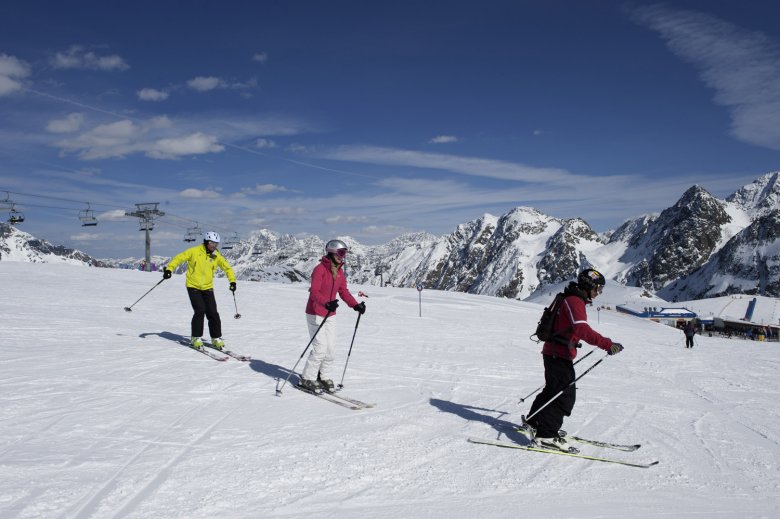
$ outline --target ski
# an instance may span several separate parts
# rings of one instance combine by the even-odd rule
[[[197,351],[215,360],[220,361],[225,361],[229,358],[226,356],[221,356],[214,353],[210,351],[205,348],[193,348],[188,345],[189,348],[195,351]]]
[[[620,444],[595,440],[574,436],[564,435],[567,440],[572,440],[580,443],[592,445],[598,447],[613,449],[628,452],[635,451],[641,447],[641,444]]]
[[[334,395],[330,393],[324,392],[316,392],[305,389],[294,383],[295,388],[305,393],[312,395],[341,406],[353,410],[357,410],[366,409],[367,407],[353,403],[348,400],[339,398]]]
[[[204,347],[200,348],[193,348],[189,342],[180,341],[181,344],[192,350],[197,351],[217,361],[225,361],[229,358],[226,356],[221,356],[208,350]]]
[[[632,452],[638,450],[641,446],[641,444],[620,444],[584,438],[578,436],[568,435],[564,430],[559,431],[559,435],[565,437],[567,441],[591,445],[597,447],[612,449],[627,452]],[[516,432],[519,432],[524,435],[530,440],[533,438],[523,426],[517,426],[512,429]]]
[[[564,430],[560,430],[558,435],[564,437],[569,441],[571,441],[603,448],[618,450],[626,452],[632,452],[638,450],[641,446],[641,444],[621,444],[590,439],[568,434]],[[524,426],[514,426],[513,429],[515,432],[519,432],[524,435],[531,441],[532,437]]]
[[[613,458],[594,456],[578,453],[574,453],[521,445],[514,443],[488,439],[483,439],[470,437],[467,440],[472,443],[491,445],[505,448],[509,448],[542,453],[553,454],[589,460],[622,465],[640,468],[648,468],[658,464],[658,461],[647,463],[632,462]]]
[[[212,344],[208,343],[204,343],[204,346],[220,352],[242,362],[247,362],[252,360],[250,356],[242,355],[229,350],[222,350],[215,348]]]
[[[343,400],[355,405],[359,406],[363,408],[372,408],[377,405],[374,403],[368,403],[349,397],[343,395],[337,392],[328,392],[328,394],[332,396]]]

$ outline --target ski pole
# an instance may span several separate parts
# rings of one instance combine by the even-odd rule
[[[341,381],[338,385],[338,388],[341,389],[344,387],[343,383],[347,367],[350,357],[354,342],[355,337],[362,314],[359,313],[356,322],[355,328],[353,332],[353,335],[349,350],[345,364],[342,376]]]
[[[544,388],[544,383],[525,397],[520,399],[519,403],[522,403],[527,399],[537,392]],[[574,363],[573,365],[575,365],[586,358],[590,355],[596,350],[592,349],[591,351],[586,354]]]
[[[238,313],[236,300],[235,293],[234,291],[233,293],[234,304],[236,311],[236,312],[234,316],[235,319],[240,319],[242,314]]]
[[[580,375],[575,378],[575,379],[562,389],[554,396],[548,401],[529,416],[528,417],[524,417],[523,421],[526,422],[555,400],[569,387],[573,385],[580,379],[594,368],[604,360],[610,354],[608,353],[596,362]]]
[[[315,332],[312,336],[310,340],[301,354],[298,360],[290,372],[285,380],[279,388],[278,385],[278,378],[277,383],[276,396],[281,396],[282,390],[287,383],[297,367],[303,357],[308,350],[310,346],[325,323],[331,314],[329,311]]]
[[[153,290],[160,284],[164,281],[165,281],[165,277],[157,283],[149,290],[136,301],[136,302],[129,306],[124,308],[125,311],[130,312],[131,312],[132,307],[136,304]]]

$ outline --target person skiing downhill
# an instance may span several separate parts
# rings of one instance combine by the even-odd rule
[[[572,382],[576,378],[573,363],[581,340],[605,350],[611,355],[618,353],[623,350],[623,345],[601,335],[592,329],[587,322],[586,304],[592,304],[592,300],[601,293],[605,284],[605,277],[597,270],[588,268],[580,273],[576,282],[571,281],[564,291],[564,298],[559,308],[553,324],[554,339],[545,342],[542,351],[544,365],[545,385],[532,404],[525,427],[533,443],[541,447],[569,451],[571,447],[565,438],[559,434],[565,416],[570,416],[576,400],[576,387]],[[562,390],[562,394],[550,402]]]
[[[186,250],[173,257],[164,269],[163,274],[163,279],[170,279],[174,270],[181,264],[187,262],[186,285],[189,297],[194,313],[191,322],[191,332],[190,347],[200,350],[204,345],[202,339],[204,324],[204,315],[208,320],[208,324],[212,346],[221,351],[225,345],[222,335],[221,320],[218,311],[213,289],[214,273],[218,267],[227,275],[230,290],[235,293],[236,287],[236,277],[229,263],[220,253],[217,247],[220,242],[220,235],[215,232],[205,232],[203,243]]]
[[[334,384],[330,375],[334,357],[336,330],[334,316],[339,303],[336,297],[336,293],[350,307],[361,314],[365,313],[366,307],[364,302],[358,303],[348,289],[345,275],[342,268],[349,249],[343,241],[335,239],[327,242],[325,249],[326,253],[312,272],[310,290],[305,312],[312,348],[301,375],[299,386],[308,391],[317,392],[322,389],[328,392],[334,392]]]

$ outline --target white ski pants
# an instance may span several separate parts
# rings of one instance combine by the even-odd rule
[[[333,364],[336,339],[336,328],[334,315],[332,315],[323,323],[324,317],[310,314],[306,314],[307,323],[309,331],[310,338],[317,334],[310,346],[311,350],[305,366],[302,372],[302,378],[308,380],[316,380],[319,372],[322,379],[332,379],[331,370]]]

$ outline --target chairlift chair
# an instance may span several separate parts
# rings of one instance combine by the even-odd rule
[[[82,226],[96,226],[98,223],[98,219],[94,216],[94,212],[89,208],[89,204],[87,204],[87,209],[79,211],[79,219],[82,223]]]
[[[202,236],[203,232],[201,228],[200,229],[196,223],[196,226],[188,228],[185,234],[184,241],[187,242],[194,242],[198,240]]]
[[[234,232],[234,236],[228,238],[222,243],[221,248],[221,249],[226,250],[232,249],[235,245],[239,243],[240,239],[239,241],[238,233]]]
[[[8,222],[12,224],[16,224],[24,222],[25,218],[24,213],[18,211],[12,206],[11,211],[10,209],[9,215]]]

